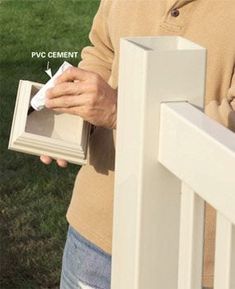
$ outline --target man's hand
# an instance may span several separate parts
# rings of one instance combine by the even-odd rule
[[[47,91],[46,107],[56,111],[78,115],[95,126],[100,126],[111,129],[116,127],[117,99],[117,90],[113,89],[102,77],[95,73],[74,67],[66,70],[55,82],[55,86]]]
[[[108,128],[116,128],[117,98],[117,91],[107,84],[98,74],[86,71],[79,68],[74,67],[66,70],[56,81],[55,86],[47,91],[46,107],[55,110],[55,111],[69,113],[81,116],[85,120],[96,126],[102,126]],[[49,165],[52,161],[51,157],[42,155],[40,159],[44,164]],[[67,162],[64,160],[56,160],[59,167],[67,167]]]
[[[46,165],[52,164],[51,163],[53,159],[52,158],[48,156],[43,155],[41,156],[40,157],[41,162],[42,162]],[[68,164],[67,161],[61,159],[57,159],[59,160],[56,160],[58,166],[62,167],[63,168],[67,167]]]

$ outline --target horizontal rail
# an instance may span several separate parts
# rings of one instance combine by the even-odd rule
[[[203,199],[209,203],[235,225],[235,134],[216,122],[212,120],[202,112],[186,102],[173,102],[169,103],[161,103],[160,133],[159,138],[159,162],[162,164],[180,179],[187,184]]]

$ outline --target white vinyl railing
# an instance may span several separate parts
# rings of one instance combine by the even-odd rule
[[[219,289],[235,289],[235,268],[233,262],[235,262],[235,238],[233,224],[235,224],[235,136],[232,132],[211,120],[191,105],[187,103],[170,103],[161,105],[161,115],[159,143],[159,161],[182,181],[180,232],[179,262],[178,275],[178,288],[201,288],[202,271],[203,229],[204,222],[203,220],[204,200],[214,207],[217,211],[215,270],[215,275],[214,288]]]
[[[185,39],[178,37],[146,37],[121,40],[121,57],[120,61],[116,155],[112,266],[112,289],[202,289],[204,226],[204,207],[205,201],[213,206],[217,211],[216,244],[214,282],[214,289],[235,289],[235,135],[230,131],[206,116],[202,111],[205,86],[205,49]]]

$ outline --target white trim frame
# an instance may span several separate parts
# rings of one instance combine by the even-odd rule
[[[46,136],[47,135],[27,131],[27,120],[32,116],[28,114],[28,110],[32,96],[43,86],[42,84],[24,80],[20,80],[19,84],[14,113],[9,143],[9,149],[40,156],[41,155],[48,155],[54,158],[67,160],[69,162],[82,165],[86,163],[86,158],[90,129],[90,125],[77,116],[66,114],[60,114],[47,110],[51,117],[51,122],[50,135]],[[64,134],[68,129],[70,134],[72,132],[73,141],[62,137],[52,137],[56,127],[58,127],[60,131],[60,136]],[[42,112],[33,112],[32,114],[44,115],[45,108]],[[45,122],[44,126],[50,126],[49,121]],[[46,127],[42,127],[42,131],[45,132]]]

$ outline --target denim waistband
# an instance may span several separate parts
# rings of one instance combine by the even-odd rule
[[[106,252],[99,247],[93,243],[91,242],[83,236],[71,226],[69,226],[68,233],[73,235],[77,240],[83,243],[87,246],[92,250],[96,251],[98,253],[103,255],[111,261],[111,255]]]
[[[66,253],[64,256],[66,265],[64,269],[64,274],[68,276],[74,276],[71,278],[76,278],[86,284],[92,287],[99,289],[110,289],[111,279],[111,255],[107,253],[84,237],[78,232],[70,226],[68,232],[67,240],[66,245]]]

